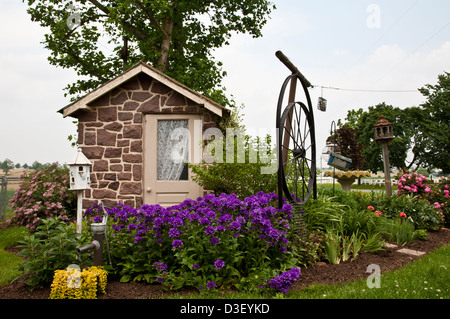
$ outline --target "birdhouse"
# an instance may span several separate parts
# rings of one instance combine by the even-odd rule
[[[76,156],[72,163],[68,163],[69,167],[70,183],[70,190],[81,190],[90,189],[90,167],[92,164],[88,159],[82,152],[82,149],[79,148]]]
[[[328,162],[328,166],[329,165],[336,168],[344,170],[348,170],[352,162],[353,161],[349,158],[342,156],[342,155],[331,152],[330,155]]]
[[[393,129],[393,124],[387,120],[386,119],[385,120],[383,115],[380,115],[380,120],[375,123],[374,128],[374,135],[375,141],[379,142],[380,143],[387,143],[391,142],[394,138]]]

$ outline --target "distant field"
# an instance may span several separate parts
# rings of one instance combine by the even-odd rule
[[[32,171],[31,169],[27,169],[21,168],[19,169],[13,169],[8,172],[8,177],[20,177],[25,173]],[[12,189],[14,190],[18,188],[21,182],[19,181],[8,181],[8,186],[7,188],[8,190]],[[4,172],[1,168],[0,170],[0,176],[4,176]]]

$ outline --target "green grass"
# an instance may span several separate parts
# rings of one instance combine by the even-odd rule
[[[354,281],[349,283],[336,285],[315,285],[296,291],[291,291],[285,296],[278,294],[272,298],[301,299],[450,299],[450,244],[438,249],[434,252],[425,256],[402,268],[392,272],[382,273],[381,269],[380,288],[375,287],[369,288],[367,282],[368,277],[371,283],[374,282],[368,273],[366,279]],[[200,299],[204,298],[209,299],[266,299],[270,296],[256,293],[218,293],[202,294],[195,293],[187,295],[176,294],[170,297],[177,299]]]
[[[0,231],[0,287],[6,285],[19,275],[18,267],[22,261],[22,259],[14,254],[8,252],[3,249],[14,245],[17,241],[21,240],[27,231],[25,227],[16,227],[14,228],[5,229]]]
[[[450,245],[438,249],[434,252],[400,269],[385,274],[381,273],[380,282],[380,288],[369,288],[367,284],[367,279],[355,281],[347,284],[335,285],[331,285],[311,286],[299,291],[288,294],[287,298],[312,299],[401,299],[450,299]]]
[[[0,221],[8,220],[11,217],[13,216],[13,211],[9,204],[9,200],[11,199],[15,192],[16,191],[12,189],[8,189],[7,192],[7,196],[6,194],[7,200],[8,202],[6,206],[5,219]]]

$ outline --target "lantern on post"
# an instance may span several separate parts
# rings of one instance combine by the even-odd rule
[[[85,189],[90,189],[90,167],[92,164],[82,152],[82,149],[79,148],[77,152],[76,156],[72,162],[68,163],[69,167],[70,185],[69,190],[77,191],[77,233],[81,233],[82,217],[82,203],[83,193]]]
[[[385,119],[383,115],[380,115],[380,119],[374,125],[374,140],[382,145],[383,157],[384,168],[385,174],[385,183],[387,197],[392,195],[390,175],[389,152],[388,147],[388,143],[392,142],[394,138],[393,129],[393,124]]]

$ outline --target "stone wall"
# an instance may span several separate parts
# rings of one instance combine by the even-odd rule
[[[120,202],[130,206],[139,207],[143,204],[143,122],[144,114],[158,114],[162,113],[181,114],[202,114],[203,124],[203,131],[210,127],[215,127],[219,117],[161,83],[144,74],[140,74],[105,94],[90,104],[91,110],[78,113],[78,143],[84,154],[93,164],[91,172],[91,189],[85,191],[83,204],[83,208],[89,208],[101,199],[106,206],[111,207]]]

